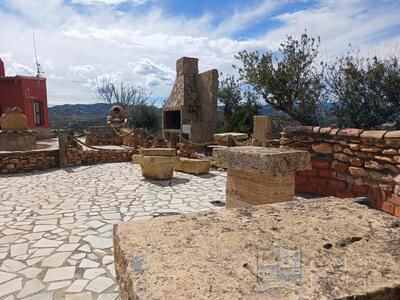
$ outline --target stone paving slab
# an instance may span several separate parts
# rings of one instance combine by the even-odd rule
[[[141,176],[140,166],[130,163],[116,163],[46,171],[38,173],[0,177],[0,299],[35,299],[39,300],[54,299],[118,299],[118,288],[115,277],[114,258],[112,246],[112,228],[114,224],[124,221],[137,220],[176,213],[185,213],[214,210],[222,208],[209,203],[213,201],[225,201],[226,174],[214,171],[207,175],[195,176],[177,172],[172,180],[157,182],[146,180]]]

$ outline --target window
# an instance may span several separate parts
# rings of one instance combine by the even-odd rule
[[[36,126],[40,126],[44,125],[44,110],[43,103],[38,101],[34,101],[33,103],[34,107],[34,118],[35,124]]]

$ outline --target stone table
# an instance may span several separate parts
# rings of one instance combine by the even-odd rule
[[[121,298],[125,300],[130,299],[260,299],[266,300],[301,299],[315,300],[326,299],[400,299],[400,279],[399,248],[400,222],[394,217],[347,199],[324,198],[322,199],[296,201],[213,212],[157,218],[152,220],[123,223],[114,226],[113,233],[115,263]]]
[[[226,190],[227,195],[226,208],[239,207],[270,203],[283,202],[292,200],[295,192],[295,172],[301,170],[311,170],[311,164],[310,154],[306,151],[300,150],[291,150],[276,148],[270,148],[247,146],[241,147],[219,148],[213,149],[213,157],[218,160],[228,168],[228,176]]]

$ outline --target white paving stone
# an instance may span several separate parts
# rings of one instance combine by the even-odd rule
[[[84,258],[79,265],[79,268],[97,268],[100,264],[98,263],[85,258]]]
[[[10,254],[11,257],[14,257],[25,254],[27,252],[28,248],[28,243],[23,243],[19,244],[15,244],[11,245]]]
[[[92,291],[97,293],[101,293],[110,287],[114,284],[114,280],[104,276],[99,276],[90,282],[86,287],[87,290]]]
[[[30,278],[34,278],[38,276],[43,270],[39,268],[34,267],[30,267],[18,272],[24,275],[25,277]]]
[[[70,285],[71,283],[71,281],[58,281],[60,282],[56,282],[50,283],[50,284],[47,289],[48,290],[55,290],[64,288]]]
[[[67,295],[65,299],[68,300],[92,300],[93,298],[91,293],[89,292],[84,292],[86,293],[81,293],[77,294]]]
[[[21,288],[22,290],[22,278],[17,278],[7,282],[0,285],[0,297],[7,295],[20,290]]]
[[[85,271],[83,277],[90,280],[96,278],[98,276],[106,273],[106,270],[103,268],[97,268],[93,269],[89,269]]]
[[[9,273],[0,271],[0,284],[4,282],[8,281],[18,276],[14,273]]]
[[[77,293],[82,291],[87,284],[88,284],[89,280],[81,279],[77,279],[79,280],[75,280],[66,291],[66,292]]]
[[[45,286],[44,285],[40,280],[36,279],[32,279],[32,280],[26,282],[23,289],[18,293],[17,297],[19,298],[23,298],[29,296],[38,292],[44,289]]]
[[[52,255],[46,258],[42,261],[42,267],[58,267],[62,266],[65,261],[71,254],[71,252],[61,252]]]
[[[46,272],[43,282],[49,282],[70,279],[74,278],[75,271],[75,267],[74,266],[71,266],[67,267],[62,267],[58,268],[50,269]]]
[[[16,272],[21,270],[25,268],[26,266],[25,264],[16,260],[10,259],[6,259],[8,260],[4,260],[2,266],[1,264],[0,270],[7,272]]]

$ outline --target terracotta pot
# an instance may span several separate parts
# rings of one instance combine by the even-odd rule
[[[5,110],[5,112],[1,115],[0,120],[0,125],[2,130],[22,130],[27,129],[27,119],[20,108],[18,107],[14,107],[16,108],[10,108]]]

